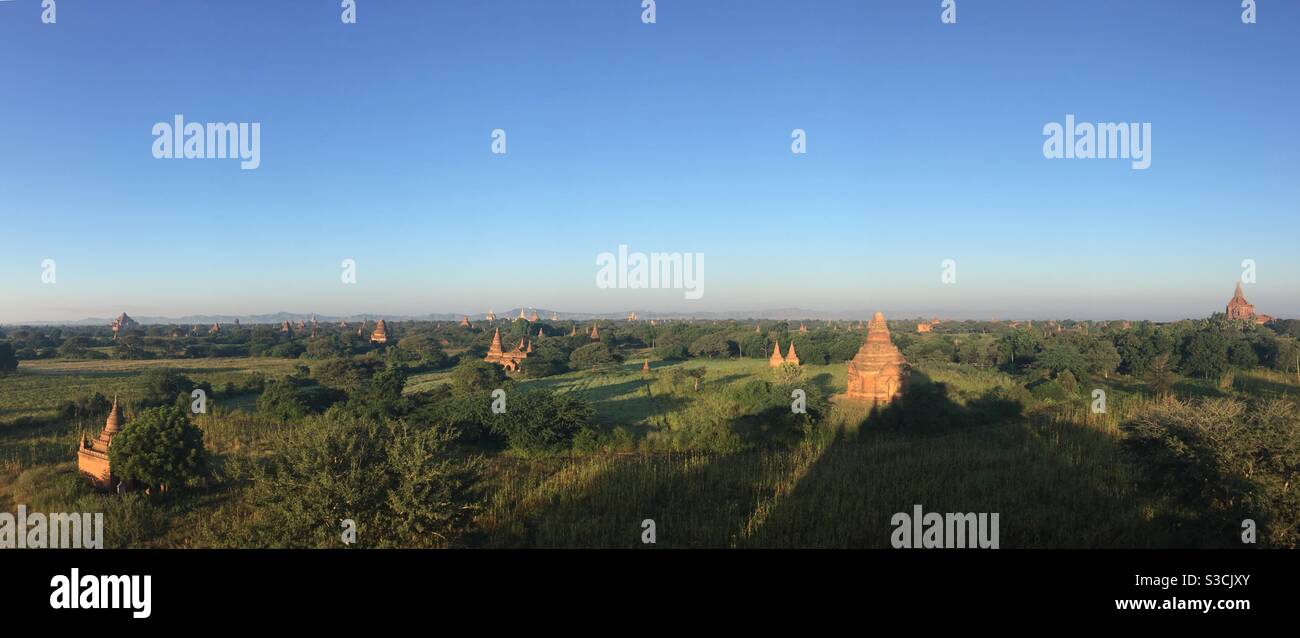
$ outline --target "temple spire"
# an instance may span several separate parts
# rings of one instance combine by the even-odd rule
[[[778,367],[784,363],[785,361],[781,354],[779,339],[774,342],[773,350],[769,360],[769,367]]]

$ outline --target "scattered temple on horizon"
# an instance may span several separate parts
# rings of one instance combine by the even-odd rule
[[[887,403],[900,396],[909,381],[910,366],[899,350],[892,342],[886,321],[882,313],[877,311],[868,325],[866,340],[857,353],[847,364],[847,397],[852,400],[869,402],[873,405]]]
[[[380,319],[370,337],[370,343],[385,344],[390,340],[390,337],[385,319]]]
[[[113,338],[116,339],[119,332],[123,330],[126,330],[138,327],[139,325],[136,321],[123,312],[119,317],[114,320],[110,327],[111,327],[113,334]]]
[[[1226,314],[1228,319],[1233,320],[1250,320],[1257,324],[1264,324],[1274,319],[1270,315],[1256,314],[1254,306],[1245,299],[1240,282],[1237,282],[1234,295],[1229,301],[1226,307]]]

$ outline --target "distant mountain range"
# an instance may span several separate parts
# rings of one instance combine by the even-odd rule
[[[874,310],[831,312],[790,307],[760,310],[717,312],[660,312],[645,310],[633,310],[639,320],[660,319],[698,319],[709,320],[740,319],[785,320],[869,320]],[[241,315],[210,314],[175,317],[147,316],[130,316],[138,323],[144,325],[210,325],[214,323],[229,324],[238,319],[241,324],[278,324],[284,322],[311,321],[313,313],[278,312],[269,314]],[[473,313],[432,313],[421,315],[397,315],[377,313],[354,314],[345,316],[318,314],[314,315],[319,323],[373,321],[384,319],[390,321],[458,321],[466,315],[472,321],[484,321],[486,312]],[[542,321],[550,321],[553,314],[560,320],[626,319],[629,312],[600,313],[559,311],[541,308],[516,308],[495,312],[497,319],[514,319],[520,316],[521,310],[526,319],[535,310]],[[9,324],[21,325],[109,326],[116,317],[105,317],[66,321],[38,321]],[[931,316],[932,313],[885,313],[892,318]],[[939,315],[942,319],[952,317]]]

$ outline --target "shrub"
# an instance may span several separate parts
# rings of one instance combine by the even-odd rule
[[[135,481],[148,486],[164,486],[193,482],[206,474],[207,464],[202,431],[192,424],[184,411],[173,406],[145,409],[115,437],[110,448],[110,460],[114,474],[125,480]]]

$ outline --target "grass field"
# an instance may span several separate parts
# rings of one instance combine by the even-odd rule
[[[582,396],[594,404],[600,426],[635,431],[641,444],[622,451],[537,457],[500,454],[489,457],[485,497],[476,517],[469,544],[490,547],[640,547],[641,521],[655,520],[659,547],[885,547],[889,544],[890,516],[920,503],[929,512],[1001,512],[1001,547],[1132,547],[1223,544],[1220,540],[1177,538],[1158,494],[1140,494],[1133,460],[1121,450],[1118,423],[1145,408],[1142,382],[1120,377],[1092,384],[1108,392],[1109,412],[1097,416],[1088,409],[1091,386],[1064,402],[1031,402],[1022,416],[934,432],[857,430],[862,414],[835,402],[825,423],[852,427],[825,427],[801,441],[758,446],[734,452],[674,451],[673,436],[735,418],[726,390],[771,375],[765,360],[652,361],[652,374],[642,377],[640,355],[632,353],[615,369],[517,381],[520,388],[545,388]],[[238,486],[204,488],[183,499],[169,494],[151,501],[90,494],[75,473],[75,452],[78,433],[103,425],[49,420],[59,402],[94,392],[128,395],[137,390],[140,371],[168,366],[215,387],[246,380],[256,372],[272,377],[289,373],[301,362],[293,359],[204,359],[153,361],[25,361],[18,374],[0,379],[0,512],[19,502],[52,510],[76,505],[104,509],[117,526],[109,545],[184,547],[219,545],[210,532],[214,523],[249,516]],[[279,425],[253,414],[255,395],[215,403],[214,413],[197,417],[209,450],[222,458],[265,454]],[[943,383],[956,409],[995,390],[1024,393],[1023,381],[995,370],[946,363],[915,366],[916,384]],[[1192,396],[1297,397],[1300,387],[1292,376],[1258,369],[1214,381],[1182,380],[1179,390]],[[804,366],[804,379],[827,396],[844,391],[845,365]],[[708,368],[699,390],[670,383],[674,366]],[[449,380],[447,371],[413,376],[405,391],[416,392]]]
[[[114,395],[128,396],[139,391],[139,374],[149,369],[168,368],[177,370],[196,381],[207,381],[216,389],[228,382],[239,383],[255,372],[275,376],[289,373],[302,362],[296,359],[256,358],[210,358],[204,359],[107,360],[46,360],[24,361],[16,374],[0,377],[0,422],[23,416],[37,416],[50,412],[62,402],[97,392],[110,398]]]

